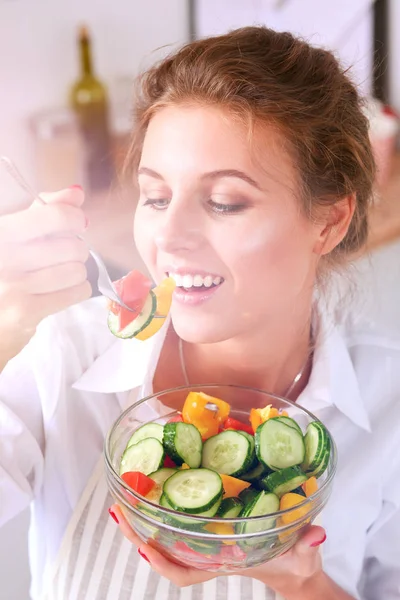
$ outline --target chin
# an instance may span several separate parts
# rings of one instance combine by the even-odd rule
[[[181,314],[174,314],[174,311],[171,311],[171,317],[173,326],[175,331],[180,338],[186,342],[194,344],[210,344],[225,341],[233,337],[233,332],[224,327],[219,318],[208,315],[203,318],[200,315],[196,318],[185,317]]]

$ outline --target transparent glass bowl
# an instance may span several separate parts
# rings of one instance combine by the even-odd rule
[[[322,510],[329,498],[336,469],[337,455],[335,443],[331,437],[331,456],[327,470],[318,480],[319,490],[294,508],[260,517],[227,519],[199,517],[175,512],[152,503],[131,490],[119,476],[119,467],[122,454],[133,431],[146,422],[157,422],[163,424],[177,414],[177,409],[181,409],[188,393],[192,391],[200,391],[228,402],[231,406],[230,416],[248,424],[250,408],[262,408],[269,404],[278,409],[285,410],[298,422],[304,433],[308,424],[316,419],[311,413],[292,402],[256,389],[231,385],[194,385],[169,390],[144,398],[125,410],[110,430],[105,442],[105,460],[107,481],[111,495],[120,506],[126,518],[138,536],[174,562],[199,569],[223,573],[257,566],[282,554],[293,546],[306,528]],[[250,521],[255,524],[256,533],[225,535],[211,533],[204,527],[208,524],[231,524],[236,530],[239,524]],[[163,416],[154,419],[155,405],[162,408]]]

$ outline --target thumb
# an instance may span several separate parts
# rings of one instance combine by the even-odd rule
[[[51,204],[60,203],[68,204],[77,207],[79,207],[83,204],[85,196],[82,187],[78,185],[75,185],[68,188],[55,192],[47,193],[43,193],[45,192],[39,194],[40,198],[47,204]],[[32,204],[37,206],[39,203],[38,199]]]
[[[318,526],[311,526],[297,543],[294,549],[298,556],[311,556],[317,553],[320,545],[325,542],[326,538],[326,532],[322,527]]]

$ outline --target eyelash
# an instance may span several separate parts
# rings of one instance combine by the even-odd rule
[[[223,204],[217,203],[210,199],[208,201],[208,205],[213,212],[217,214],[222,214],[231,215],[239,213],[243,211],[247,207],[243,204]],[[168,207],[167,203],[162,206],[157,205],[160,203],[166,203],[169,201],[165,199],[155,199],[147,198],[145,202],[144,201],[144,206],[148,206],[154,210],[159,211],[163,210]]]

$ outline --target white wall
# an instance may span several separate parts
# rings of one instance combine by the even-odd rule
[[[76,30],[79,23],[86,23],[92,32],[96,67],[101,78],[110,84],[121,76],[133,76],[139,68],[152,61],[166,50],[155,52],[157,48],[183,41],[187,38],[188,30],[187,4],[185,0],[148,0],[141,2],[134,0],[69,0],[65,2],[50,0],[0,0],[0,154],[9,154],[16,160],[27,176],[34,178],[31,141],[27,128],[26,120],[33,111],[65,104],[70,83],[77,77]]]

